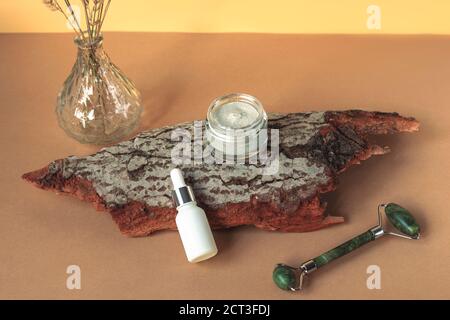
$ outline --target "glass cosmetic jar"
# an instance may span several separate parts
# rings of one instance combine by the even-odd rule
[[[208,110],[207,115],[206,128],[205,132],[208,143],[214,148],[214,151],[229,157],[235,157],[239,159],[243,159],[251,157],[259,153],[262,148],[266,148],[267,142],[267,115],[263,108],[262,104],[254,97],[250,95],[241,93],[233,93],[215,99],[211,104]]]

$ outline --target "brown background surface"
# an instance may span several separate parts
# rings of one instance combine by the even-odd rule
[[[113,33],[106,35],[105,46],[111,57],[136,83],[142,92],[145,109],[140,130],[196,119],[204,118],[209,102],[217,96],[231,92],[246,92],[259,97],[267,111],[286,112],[356,108],[398,112],[416,117],[421,123],[421,132],[376,139],[392,147],[392,153],[371,159],[343,174],[337,191],[328,197],[330,213],[346,216],[345,224],[310,233],[289,234],[261,231],[249,226],[215,232],[220,255],[208,261],[194,265],[187,263],[177,232],[161,232],[146,238],[131,239],[122,236],[108,214],[96,212],[91,205],[72,198],[38,190],[20,179],[22,173],[39,168],[58,158],[92,153],[99,148],[81,145],[65,136],[57,124],[54,112],[55,97],[74,61],[75,49],[70,35],[0,35],[0,146],[0,298],[193,298],[329,299],[366,298],[450,298],[450,229],[449,202],[450,112],[450,38],[433,36],[340,36],[215,34],[133,34]],[[271,273],[275,263],[282,262],[296,265],[367,229],[376,223],[376,205],[385,201],[395,201],[410,209],[423,227],[422,240],[415,242],[394,238],[383,238],[315,273],[304,293],[295,294],[279,291],[272,282]],[[66,267],[71,264],[81,265],[83,289],[71,291],[65,288]],[[380,265],[382,290],[368,290],[366,268],[372,264]]]

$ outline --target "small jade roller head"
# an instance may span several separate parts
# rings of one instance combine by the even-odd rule
[[[272,278],[275,283],[280,289],[296,291],[300,286],[301,271],[299,268],[295,268],[284,264],[277,264],[273,272]]]
[[[410,212],[404,208],[394,203],[390,203],[384,206],[384,211],[390,223],[398,230],[404,234],[412,238],[417,239],[420,237],[420,228],[419,226]]]
[[[308,274],[336,259],[347,254],[356,249],[384,235],[391,235],[403,238],[415,240],[419,239],[420,235],[420,228],[414,218],[408,210],[394,203],[382,204],[378,206],[378,224],[367,231],[316,257],[304,263],[297,268],[282,264],[277,264],[272,275],[273,280],[280,289],[294,291],[301,290],[304,282],[304,277]],[[384,212],[392,226],[402,233],[398,234],[390,231],[382,225],[382,216],[381,209],[384,209]]]

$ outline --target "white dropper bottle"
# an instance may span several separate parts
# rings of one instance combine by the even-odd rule
[[[182,173],[181,169],[172,169],[170,174],[174,189],[173,192],[173,197],[176,204],[178,213],[176,217],[176,223],[184,248],[188,261],[194,263],[208,259],[216,255],[218,251],[204,210],[198,207],[191,187],[186,185]]]

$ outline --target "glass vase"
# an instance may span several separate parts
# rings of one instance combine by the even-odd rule
[[[58,96],[56,111],[59,124],[69,136],[83,143],[103,145],[117,142],[124,138],[137,127],[142,109],[139,93],[130,79],[126,77],[118,67],[113,64],[103,48],[103,38],[101,35],[94,39],[76,37],[75,43],[78,47],[77,59]]]

